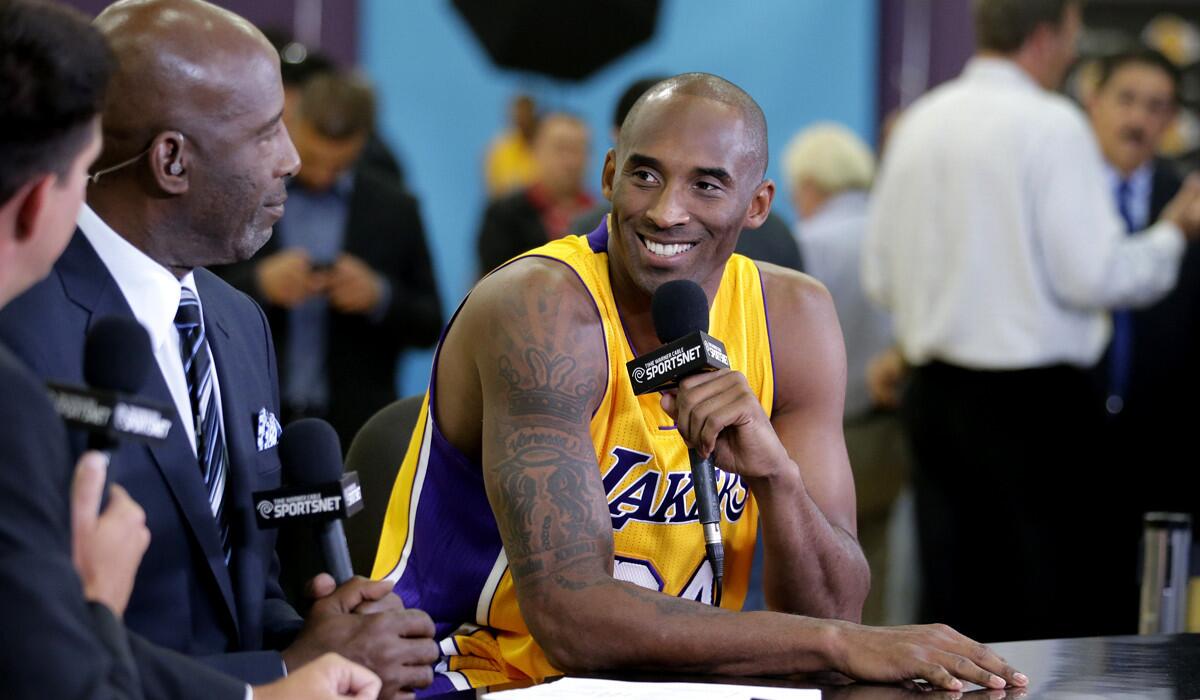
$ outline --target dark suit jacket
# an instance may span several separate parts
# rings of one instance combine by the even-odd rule
[[[43,384],[0,343],[0,466],[0,589],[0,614],[5,630],[0,655],[0,684],[5,698],[239,698],[244,696],[244,684],[151,644],[126,631],[121,622],[103,605],[86,601],[72,562],[69,495],[74,466],[69,454],[67,433],[47,398]]]
[[[417,202],[390,178],[365,167],[355,172],[344,239],[344,251],[359,258],[389,281],[393,293],[390,305],[379,322],[358,314],[329,313],[326,367],[330,393],[327,419],[336,428],[345,451],[358,430],[373,414],[396,399],[395,382],[397,361],[404,348],[430,346],[437,340],[442,324],[441,307]],[[287,371],[287,310],[267,304],[255,280],[255,267],[265,257],[280,251],[280,240],[273,236],[250,261],[213,270],[232,284],[253,297],[265,308],[280,356],[280,367]],[[287,226],[286,214],[278,226]]]
[[[1118,445],[1114,452],[1121,473],[1136,469],[1143,492],[1135,505],[1138,515],[1147,510],[1178,510],[1200,514],[1200,502],[1196,497],[1200,484],[1200,477],[1195,467],[1197,456],[1194,439],[1196,402],[1200,395],[1200,246],[1190,241],[1185,251],[1176,285],[1168,295],[1154,305],[1133,312],[1133,344],[1129,382],[1124,409],[1114,420],[1112,433]],[[1149,221],[1157,221],[1163,209],[1180,187],[1182,179],[1169,163],[1157,162],[1154,172]]]
[[[545,244],[551,239],[542,222],[540,214],[527,195],[527,190],[523,188],[493,200],[486,207],[477,240],[478,272],[480,276],[485,275],[511,258],[527,251]]]
[[[122,485],[145,510],[152,540],[140,568],[125,618],[126,626],[158,645],[201,659],[218,669],[257,685],[280,677],[284,668],[277,650],[291,641],[303,622],[283,598],[278,584],[273,531],[259,531],[255,524],[250,492],[279,486],[281,467],[276,448],[257,451],[256,418],[261,408],[279,412],[274,353],[265,317],[255,303],[204,269],[196,269],[195,276],[204,311],[206,331],[219,379],[229,461],[226,494],[234,552],[227,568],[197,462],[176,414],[168,439],[161,445],[122,444],[113,454],[109,477]],[[86,238],[78,230],[48,278],[0,311],[0,338],[41,378],[82,384],[84,339],[91,323],[105,316],[134,317],[124,296]],[[141,393],[167,406],[174,406],[167,385],[155,365]],[[72,434],[72,455],[77,457],[85,446],[85,435]]]

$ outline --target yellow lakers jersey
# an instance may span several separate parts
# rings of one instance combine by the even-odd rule
[[[467,459],[442,436],[430,403],[436,395],[437,356],[432,382],[391,496],[373,575],[391,580],[406,606],[424,609],[434,619],[442,652],[432,690],[460,689],[557,674],[521,619],[513,581],[484,489],[481,467]],[[688,450],[655,393],[635,397],[625,364],[650,348],[633,348],[626,337],[609,282],[606,221],[592,235],[563,238],[525,254],[559,261],[575,270],[601,315],[609,367],[604,396],[589,426],[612,521],[615,578],[668,594],[712,604],[713,574],[707,562],[692,489]],[[710,333],[725,343],[732,368],[745,374],[767,415],[771,415],[774,389],[771,351],[763,288],[757,266],[747,258],[735,254],[728,262],[711,310]],[[757,506],[739,476],[717,469],[717,488],[726,561],[721,606],[739,610],[746,594],[757,526]]]

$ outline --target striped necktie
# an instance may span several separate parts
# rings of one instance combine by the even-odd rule
[[[195,292],[183,286],[180,303],[174,322],[179,334],[181,358],[187,383],[195,430],[197,459],[206,488],[211,510],[218,528],[225,561],[228,566],[231,551],[229,529],[224,507],[224,497],[228,458],[223,432],[220,405],[214,394],[214,374],[210,351],[206,340],[200,304]]]

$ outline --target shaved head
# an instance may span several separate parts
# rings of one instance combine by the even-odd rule
[[[767,124],[762,110],[753,98],[741,88],[726,79],[707,73],[694,72],[682,74],[660,81],[647,90],[633,105],[621,126],[621,134],[630,128],[636,129],[638,121],[647,114],[655,112],[679,96],[697,97],[712,100],[733,108],[741,115],[746,138],[745,143],[750,156],[758,163],[760,179],[765,174],[768,162]],[[622,143],[630,140],[618,137],[617,151],[621,153]]]
[[[105,144],[102,166],[131,157],[147,146],[155,135],[170,128],[197,135],[210,133],[215,122],[237,116],[260,97],[240,93],[237,78],[247,70],[247,63],[273,62],[278,72],[278,56],[260,30],[238,15],[201,0],[124,0],[107,7],[93,23],[108,40],[118,64],[103,116]]]
[[[284,100],[278,54],[259,30],[239,16],[202,0],[121,0],[98,15],[93,24],[108,40],[118,64],[103,111],[104,157],[88,190],[88,203],[105,222],[149,256],[181,277],[194,267],[229,263],[249,258],[270,237],[272,225],[282,216],[287,178],[298,171],[299,159],[282,119]]]

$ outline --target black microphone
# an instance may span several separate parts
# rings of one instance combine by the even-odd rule
[[[339,438],[330,424],[320,419],[304,418],[293,422],[285,428],[279,442],[279,454],[289,486],[277,489],[255,492],[253,498],[259,528],[275,528],[296,523],[314,523],[326,567],[339,586],[354,576],[342,520],[357,513],[363,506],[361,489],[356,471],[343,474],[342,453]]]
[[[88,431],[88,449],[112,452],[120,440],[130,439],[141,442],[157,443],[166,439],[172,423],[170,407],[135,396],[143,387],[154,359],[148,335],[138,322],[130,318],[104,317],[92,324],[85,341],[84,358],[84,377],[86,386],[49,382],[47,388],[57,412],[68,425]]]
[[[709,309],[707,296],[699,285],[689,280],[673,280],[660,285],[652,295],[651,310],[655,330],[663,346],[626,364],[636,395],[676,388],[682,379],[703,372],[730,367],[724,344],[708,335]],[[707,557],[714,573],[714,604],[720,606],[723,576],[723,547],[716,490],[714,466],[710,458],[701,458],[695,450],[689,447],[693,489],[704,536]]]
[[[697,373],[730,368],[724,343],[707,334],[709,314],[707,297],[700,286],[689,280],[674,280],[661,285],[652,296],[651,309],[656,333],[663,344],[658,349],[642,355],[626,364],[635,395],[664,391],[677,388],[679,381]]]

